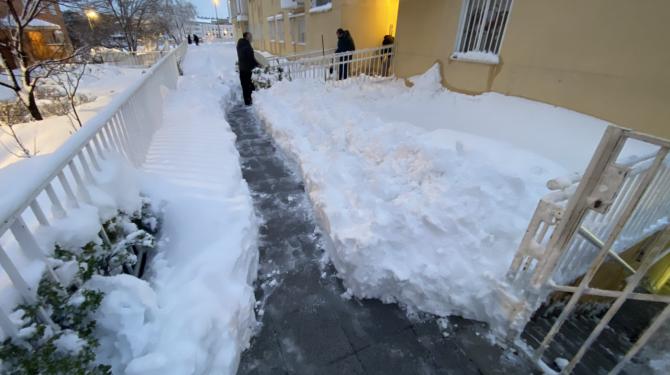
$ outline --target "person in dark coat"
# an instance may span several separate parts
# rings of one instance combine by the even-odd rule
[[[390,76],[390,70],[392,62],[392,47],[395,42],[395,38],[390,35],[385,35],[382,43],[382,47],[389,46],[386,48],[382,48],[381,52],[382,56],[381,58],[382,62],[382,76]]]
[[[252,34],[249,32],[245,32],[242,38],[238,40],[237,45],[238,65],[240,77],[240,81],[243,93],[244,103],[249,107],[252,103],[252,92],[255,88],[251,78],[253,69],[261,65],[256,61],[253,48],[251,44],[252,40]]]
[[[195,33],[193,36],[193,39],[196,46],[200,45],[199,44],[200,39],[199,38]]]
[[[187,34],[187,42],[189,45],[192,44],[192,39],[190,34]]]
[[[335,31],[338,39],[336,53],[340,53],[349,52],[355,51],[355,43],[348,30],[344,30],[340,28]],[[349,65],[348,61],[352,59],[352,55],[348,56],[342,56],[339,58],[338,75],[338,79],[341,80],[348,78],[349,69]]]

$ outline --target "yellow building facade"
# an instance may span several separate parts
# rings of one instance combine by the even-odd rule
[[[603,119],[614,124],[670,139],[670,50],[670,32],[664,19],[670,11],[670,1],[664,0],[562,0],[400,0],[397,39],[396,72],[403,78],[424,72],[436,62],[440,64],[444,85],[452,90],[472,94],[491,91],[531,99],[567,108]]]
[[[302,52],[328,50],[336,47],[337,41],[335,33],[338,28],[349,30],[355,41],[357,49],[376,47],[380,46],[385,35],[395,35],[399,0],[231,0],[231,12],[237,35],[249,30],[254,36],[254,48],[278,55],[298,54]]]

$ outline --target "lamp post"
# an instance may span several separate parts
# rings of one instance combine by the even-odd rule
[[[218,16],[218,5],[220,1],[221,0],[213,0],[213,5],[214,3],[216,21],[217,27],[217,32],[219,40],[221,38],[221,34]]]
[[[90,26],[91,31],[93,31],[93,25],[92,21],[96,20],[99,16],[97,12],[94,10],[90,9],[85,11],[85,14],[88,20],[89,28]]]

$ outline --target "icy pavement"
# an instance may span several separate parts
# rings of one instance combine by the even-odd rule
[[[323,249],[325,242],[313,216],[312,209],[300,177],[260,124],[253,112],[237,104],[228,109],[228,121],[237,136],[237,145],[241,158],[243,175],[250,187],[257,211],[264,221],[260,229],[260,268],[256,286],[257,314],[262,324],[249,349],[243,353],[238,374],[487,374],[532,373],[526,363],[510,349],[506,350],[490,343],[488,329],[481,323],[454,317],[437,321],[431,317],[411,319],[395,304],[384,304],[377,300],[360,300],[345,297],[345,292],[331,265],[324,262]]]

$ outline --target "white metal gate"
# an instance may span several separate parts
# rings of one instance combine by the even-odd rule
[[[670,251],[667,247],[670,242],[670,161],[668,157],[670,142],[613,126],[607,129],[584,175],[550,181],[549,187],[556,189],[540,201],[507,276],[512,289],[516,290],[519,298],[510,319],[512,332],[519,335],[535,310],[553,293],[560,292],[570,295],[560,314],[533,353],[534,359],[539,361],[584,296],[606,297],[612,302],[576,352],[561,372],[566,374],[571,373],[626,301],[651,301],[666,304],[620,359],[617,365],[608,370],[612,375],[620,372],[648,341],[670,315],[670,296],[652,294],[641,288],[649,269]],[[608,260],[617,263],[629,274],[622,289],[607,289],[590,285],[597,273]],[[619,256],[624,250],[649,238],[655,238],[639,252],[636,268]],[[650,151],[644,156],[625,159],[621,154],[623,147],[632,143]]]

